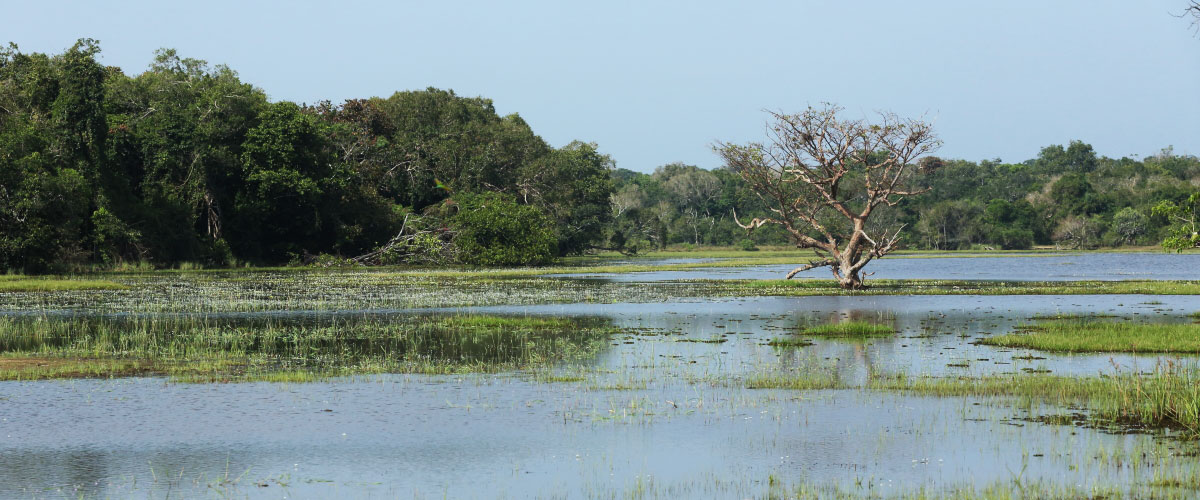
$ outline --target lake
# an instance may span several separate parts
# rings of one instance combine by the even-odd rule
[[[637,281],[776,277],[786,266],[603,275],[601,282],[540,278],[537,292],[502,282],[475,289],[481,300],[458,299],[453,293],[398,289],[371,276],[333,287],[319,277],[278,278],[291,284],[247,284],[232,277],[148,277],[146,290],[105,296],[84,292],[39,299],[31,294],[2,298],[6,314],[177,314],[204,300],[195,289],[211,295],[207,313],[236,312],[239,317],[298,314],[316,319],[333,315],[479,314],[604,318],[620,330],[584,359],[536,370],[451,374],[378,374],[338,377],[303,383],[186,383],[165,377],[0,382],[0,498],[120,497],[559,498],[627,497],[742,498],[801,491],[880,497],[1037,484],[1049,491],[1115,491],[1133,495],[1164,491],[1186,497],[1189,490],[1155,490],[1155,477],[1196,477],[1196,443],[1173,439],[1171,431],[1125,432],[1103,427],[1044,423],[1041,417],[1083,412],[1004,397],[936,397],[864,388],[869,377],[882,375],[979,376],[1032,372],[1079,376],[1153,370],[1160,362],[1194,363],[1191,355],[1117,354],[1057,354],[982,345],[978,340],[1011,332],[1036,316],[1106,314],[1134,322],[1190,323],[1200,304],[1196,297],[1162,295],[707,297],[640,289]],[[878,278],[914,278],[1045,280],[1200,279],[1198,255],[1089,254],[1048,257],[887,259],[871,265]],[[866,338],[811,337],[807,346],[785,349],[770,344],[776,338],[801,335],[806,326],[853,320],[888,325],[896,334]],[[837,378],[843,388],[808,390],[747,388],[747,380],[815,371]]]

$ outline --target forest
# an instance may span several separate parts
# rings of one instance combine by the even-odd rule
[[[23,53],[13,44],[0,52],[0,270],[50,272],[137,267],[339,264],[537,265],[559,257],[604,249],[632,254],[666,246],[734,246],[747,250],[790,242],[782,230],[766,227],[749,235],[733,218],[765,214],[768,208],[738,173],[726,166],[709,169],[676,163],[659,166],[648,174],[620,167],[594,143],[579,140],[558,148],[548,145],[518,114],[499,116],[491,100],[432,88],[332,103],[304,104],[269,100],[265,91],[241,80],[233,69],[160,50],[146,71],[134,75],[98,63],[99,43],[85,38],[61,54]],[[1200,157],[1174,154],[1170,146],[1148,157],[1112,159],[1097,155],[1090,144],[1077,141],[1044,147],[1036,158],[1017,163],[930,158],[922,164],[929,191],[874,215],[873,223],[903,225],[903,246],[918,249],[1022,249],[1043,244],[1072,249],[1156,244],[1170,234],[1172,221],[1154,207],[1163,201],[1184,206],[1200,184]]]

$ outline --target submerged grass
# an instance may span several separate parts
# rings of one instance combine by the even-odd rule
[[[1034,324],[1019,327],[1019,332],[981,339],[979,343],[987,345],[1015,348],[1026,348],[1057,352],[1109,352],[1200,353],[1200,325],[1193,324],[1134,323],[1091,318],[1038,319]]]
[[[0,380],[119,376],[165,374],[192,381],[266,379],[301,381],[330,376],[378,373],[436,373],[489,372],[541,366],[592,354],[606,344],[607,335],[615,330],[604,320],[589,318],[513,317],[480,315],[408,316],[384,318],[268,319],[242,320],[188,316],[57,318],[38,317],[0,318]]]

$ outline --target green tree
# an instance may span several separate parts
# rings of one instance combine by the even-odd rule
[[[1200,214],[1200,193],[1194,193],[1182,202],[1177,203],[1165,200],[1154,206],[1152,210],[1153,214],[1167,219],[1169,223],[1168,234],[1160,244],[1166,249],[1180,251],[1187,249],[1200,247],[1200,226],[1198,222]]]
[[[1122,242],[1126,244],[1131,244],[1147,232],[1149,221],[1148,217],[1139,211],[1131,207],[1126,207],[1113,216],[1112,230],[1122,238]]]
[[[259,124],[248,132],[242,155],[242,185],[235,198],[235,215],[231,223],[231,244],[238,255],[261,261],[277,261],[312,249],[328,247],[331,239],[321,217],[327,195],[333,197],[346,180],[345,172],[335,171],[333,157],[320,121],[293,103],[281,102],[270,105],[259,117]]]
[[[242,149],[249,131],[258,124],[258,115],[267,105],[265,93],[240,80],[235,72],[224,66],[209,67],[205,61],[180,57],[173,49],[158,50],[149,70],[132,78],[116,73],[109,78],[107,102],[111,152],[110,167],[116,178],[126,179],[127,186],[115,184],[110,188],[121,195],[112,196],[112,211],[140,230],[151,258],[161,262],[197,260],[223,265],[231,256],[226,234],[235,198],[242,181]]]
[[[539,207],[552,219],[557,237],[556,250],[562,255],[580,253],[601,243],[605,227],[613,218],[611,203],[613,187],[610,177],[613,167],[612,159],[598,151],[595,144],[575,141],[565,147],[551,152],[519,169],[516,190],[522,201]]]

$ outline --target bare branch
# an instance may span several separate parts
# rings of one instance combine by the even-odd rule
[[[718,142],[716,148],[730,170],[740,175],[774,215],[769,218],[756,218],[744,225],[734,213],[735,224],[750,231],[770,222],[782,225],[798,248],[814,248],[822,258],[809,266],[829,265],[845,287],[861,288],[861,268],[872,259],[885,255],[900,243],[900,230],[888,231],[877,237],[866,234],[866,222],[879,207],[893,207],[906,197],[926,192],[928,188],[915,184],[918,178],[935,170],[939,160],[916,162],[941,146],[930,124],[919,120],[903,119],[891,113],[880,113],[877,123],[839,117],[842,108],[829,103],[796,114],[768,111],[773,121],[767,128],[768,144],[732,145]],[[800,271],[813,268],[806,266],[790,273],[789,277]]]
[[[791,279],[798,273],[817,268],[824,267],[836,267],[838,262],[831,260],[824,260],[822,261],[812,261],[808,264],[794,269],[787,274],[785,279]]]

